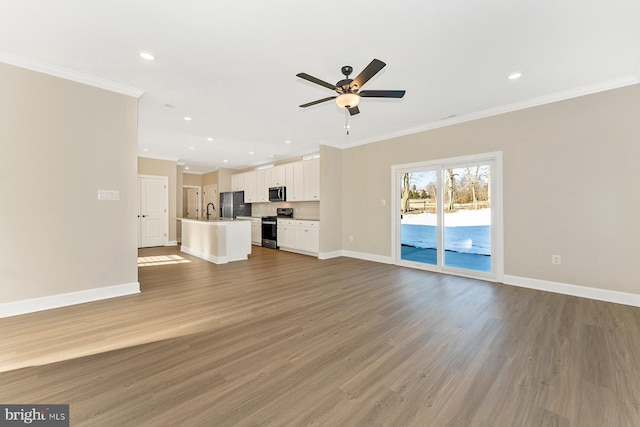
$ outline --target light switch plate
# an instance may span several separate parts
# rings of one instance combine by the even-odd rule
[[[120,199],[119,194],[119,190],[98,190],[98,200],[118,200]]]

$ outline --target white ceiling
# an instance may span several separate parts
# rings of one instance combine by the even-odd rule
[[[139,153],[144,156],[175,159],[185,163],[190,172],[209,172],[219,167],[242,168],[318,151],[319,144],[346,147],[527,106],[639,82],[640,70],[640,0],[551,0],[341,1],[247,0],[243,1],[93,0],[0,0],[0,61],[37,68],[60,67],[79,76],[99,79],[145,91],[139,103]],[[403,89],[408,92],[402,100],[365,98],[360,105],[360,114],[350,119],[351,135],[345,136],[343,111],[332,101],[301,110],[298,105],[335,94],[330,90],[295,77],[301,71],[334,84],[343,77],[339,68],[351,64],[354,78],[375,57],[388,65],[366,84],[365,89]],[[139,58],[140,50],[155,54],[153,63]],[[513,71],[521,71],[524,77],[513,82],[505,77]]]

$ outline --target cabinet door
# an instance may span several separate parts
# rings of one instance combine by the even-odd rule
[[[261,222],[259,221],[252,221],[251,228],[251,242],[257,245],[261,245]]]
[[[284,246],[289,248],[296,249],[297,249],[296,240],[296,227],[288,226],[285,228],[284,239]]]
[[[309,229],[308,235],[309,233],[308,239],[309,251],[315,253],[319,253],[319,228],[309,228],[308,231]]]
[[[295,231],[296,231],[296,249],[303,251],[309,251],[309,229],[305,227],[297,227]]]
[[[277,233],[277,243],[278,247],[284,248],[295,249],[295,227],[290,226],[288,225],[284,225],[278,224]]]
[[[251,171],[253,172],[248,172],[244,173],[245,177],[244,186],[245,190],[244,201],[247,203],[253,203],[257,202],[257,188],[256,171]]]
[[[244,172],[239,174],[235,174],[231,176],[231,179],[232,191],[244,191],[245,189],[245,176]]]
[[[285,186],[286,184],[286,170],[284,165],[280,165],[274,167],[270,169],[271,173],[270,180],[270,187]]]
[[[309,200],[313,201],[320,200],[320,178],[319,159],[314,159],[303,162],[303,176],[304,200]]]
[[[304,182],[303,161],[292,163],[291,168],[291,173],[287,172],[287,201],[304,201]]]
[[[256,202],[268,202],[268,186],[269,188],[267,177],[267,170],[256,170]]]

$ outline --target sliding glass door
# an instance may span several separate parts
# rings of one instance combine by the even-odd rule
[[[450,159],[416,164],[394,166],[393,175],[397,192],[394,223],[396,237],[394,250],[397,264],[437,271],[447,271],[473,276],[495,278],[501,269],[501,231],[500,223],[496,224],[496,219],[501,218],[501,213],[495,210],[495,187],[502,187],[495,182],[501,175],[496,169],[499,165],[499,153],[489,155]]]

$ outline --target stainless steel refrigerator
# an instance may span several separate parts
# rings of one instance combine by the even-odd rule
[[[251,216],[251,203],[244,203],[244,191],[238,191],[236,192],[224,192],[220,193],[220,207],[221,217],[228,218],[235,218],[238,216]]]

